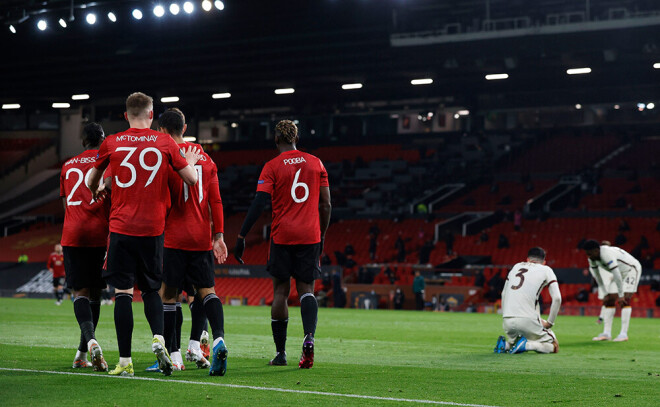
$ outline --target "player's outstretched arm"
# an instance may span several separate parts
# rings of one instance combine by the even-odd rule
[[[244,263],[242,259],[245,248],[245,237],[261,215],[267,203],[271,198],[270,194],[262,191],[258,191],[249,209],[236,242],[234,251],[234,255],[237,261],[242,264]]]
[[[196,184],[198,180],[198,176],[197,171],[192,167],[198,162],[201,157],[200,151],[195,147],[189,146],[187,150],[184,154],[188,164],[189,165],[179,170],[178,169],[178,173],[184,181],[187,184],[191,186]]]
[[[320,190],[319,213],[320,222],[321,240],[321,251],[323,251],[323,247],[326,233],[330,223],[331,213],[332,208],[331,201],[330,191],[329,187],[321,187]]]

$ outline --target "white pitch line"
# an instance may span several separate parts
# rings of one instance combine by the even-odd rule
[[[82,373],[39,370],[15,368],[6,368],[0,367],[0,371],[6,371],[36,373],[61,375],[84,376],[103,378],[149,381],[171,383],[192,384],[231,388],[290,393],[349,398],[399,402],[442,405],[466,407],[498,407],[488,405],[459,403],[429,400],[371,396],[365,395],[336,393],[315,391],[301,390],[233,384],[210,382],[202,382],[172,379],[165,379],[142,377],[127,377]]]

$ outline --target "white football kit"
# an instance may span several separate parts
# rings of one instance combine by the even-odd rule
[[[509,344],[513,344],[518,336],[523,336],[530,341],[550,343],[555,342],[556,338],[551,329],[543,328],[538,306],[538,298],[543,288],[549,286],[550,293],[553,299],[553,304],[547,321],[553,325],[561,303],[561,298],[556,277],[553,271],[550,267],[538,263],[522,262],[515,265],[509,273],[502,294],[503,326]]]
[[[626,293],[636,293],[641,275],[642,269],[640,262],[627,252],[621,248],[604,245],[600,247],[600,259],[595,261],[588,259],[591,273],[597,281],[599,288],[599,298],[601,298],[601,293],[613,294],[617,294],[621,297]]]

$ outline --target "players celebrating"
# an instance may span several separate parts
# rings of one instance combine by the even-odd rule
[[[170,136],[150,129],[153,119],[153,99],[138,91],[127,98],[125,117],[130,125],[129,129],[106,138],[100,146],[97,159],[87,184],[96,200],[103,191],[103,185],[99,186],[102,173],[109,165],[113,176],[112,204],[109,225],[110,235],[107,260],[107,272],[103,274],[108,283],[116,288],[116,297],[114,313],[120,360],[115,369],[108,373],[113,375],[132,376],[134,372],[131,357],[131,347],[133,324],[132,299],[135,282],[142,293],[145,314],[153,334],[152,351],[156,354],[161,371],[166,375],[171,375],[172,364],[164,342],[163,304],[158,291],[161,287],[165,220],[170,200],[168,185],[169,166],[173,168],[188,185],[195,185],[198,179],[197,172],[193,167],[200,157],[196,149],[192,147],[184,154]]]
[[[101,291],[107,286],[102,277],[102,270],[105,259],[108,230],[108,220],[110,209],[109,199],[93,200],[91,191],[81,185],[90,175],[95,162],[99,147],[104,138],[103,128],[98,123],[89,123],[84,127],[82,142],[86,151],[67,161],[62,167],[60,179],[60,192],[65,211],[62,240],[67,286],[73,290],[74,299],[74,312],[81,331],[81,340],[73,364],[73,368],[93,366],[95,371],[107,371],[108,367],[103,357],[101,349],[95,338],[95,330],[99,319]],[[88,349],[92,358],[91,365],[86,358]],[[106,172],[105,181],[110,182],[110,175]]]
[[[213,352],[209,374],[223,376],[226,371],[228,353],[224,340],[224,320],[222,304],[215,293],[214,286],[215,281],[213,255],[220,264],[226,260],[227,250],[223,237],[223,210],[219,187],[216,164],[203,152],[195,168],[198,176],[197,186],[190,188],[170,169],[169,186],[172,196],[172,207],[167,217],[165,232],[163,301],[165,309],[165,343],[172,349],[172,343],[178,342],[175,338],[176,307],[177,291],[183,288],[185,278],[193,285],[196,292],[195,307],[203,306],[213,333]],[[182,137],[186,127],[184,115],[179,109],[170,109],[160,116],[159,123],[160,131],[171,136],[181,148],[200,147],[193,144],[185,142]],[[208,361],[203,357],[198,341],[203,328],[202,324],[198,327],[197,346],[190,346],[186,355],[188,360],[195,361],[198,367],[208,367]],[[180,353],[175,363],[182,365]],[[213,221],[213,236],[211,232],[211,217]]]
[[[619,334],[613,341],[618,342],[628,341],[628,329],[632,313],[631,302],[632,296],[637,290],[642,270],[640,262],[624,250],[620,248],[607,245],[601,245],[595,240],[589,240],[584,243],[583,247],[588,257],[590,271],[598,283],[599,291],[606,293],[603,302],[605,309],[602,314],[604,325],[604,332],[592,339],[596,341],[606,341],[612,339],[611,335],[612,325],[617,303],[622,307],[621,314],[621,329]]]
[[[291,277],[295,278],[297,291],[300,296],[301,311],[304,333],[303,348],[299,368],[312,368],[314,356],[314,337],[317,321],[318,305],[314,293],[314,280],[320,277],[320,267],[319,258],[322,251],[325,234],[329,225],[331,209],[328,175],[322,163],[317,157],[297,150],[296,145],[299,139],[297,126],[292,121],[283,120],[276,125],[275,142],[280,154],[265,165],[259,178],[256,195],[245,219],[237,241],[234,253],[240,263],[245,247],[245,237],[260,215],[268,200],[272,199],[272,237],[267,269],[273,278],[274,297],[271,310],[271,325],[277,353],[270,365],[287,365],[285,349],[288,320],[288,300],[291,284]]]
[[[558,343],[554,334],[550,328],[553,326],[561,305],[561,296],[553,269],[545,265],[545,251],[538,247],[528,250],[527,261],[516,264],[509,273],[502,295],[503,325],[506,336],[499,336],[494,353],[503,353],[507,351],[512,354],[520,353],[531,350],[541,353],[556,353],[558,349]],[[552,299],[552,304],[547,321],[542,319],[539,314],[538,303],[538,297],[542,289],[547,286]]]

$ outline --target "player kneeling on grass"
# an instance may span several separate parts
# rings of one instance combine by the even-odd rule
[[[502,294],[503,328],[507,337],[499,336],[494,352],[516,354],[531,350],[541,353],[556,353],[558,349],[558,343],[554,334],[550,328],[553,326],[561,305],[561,296],[556,277],[552,269],[545,265],[545,251],[538,247],[529,249],[527,261],[516,264],[509,273]],[[552,304],[547,321],[541,318],[537,307],[538,299],[542,289],[547,286],[552,300]]]
[[[81,333],[80,343],[73,364],[74,368],[93,366],[95,371],[107,371],[108,367],[95,336],[95,330],[99,319],[101,291],[107,286],[101,275],[105,259],[110,205],[109,197],[94,201],[90,189],[80,186],[95,164],[99,146],[105,138],[102,127],[96,123],[89,123],[84,127],[82,141],[85,151],[65,162],[61,170],[60,183],[60,194],[63,202],[65,213],[62,237],[64,267],[66,274],[67,285],[72,288],[75,298],[73,306],[75,315],[80,327]],[[110,184],[110,176],[106,171],[104,183]],[[91,364],[87,359],[88,349],[91,355]]]
[[[175,344],[180,343],[180,335],[176,329],[176,303],[179,290],[185,288],[188,294],[195,293],[194,308],[203,307],[214,337],[213,352],[209,374],[222,376],[226,373],[228,352],[224,340],[224,318],[222,304],[215,293],[214,255],[218,263],[222,264],[227,258],[227,250],[223,237],[223,210],[216,165],[207,154],[203,152],[195,168],[198,174],[198,182],[194,188],[190,188],[173,169],[169,171],[169,187],[172,197],[172,205],[166,220],[163,267],[164,273],[162,292],[165,328],[164,333],[166,346],[172,351],[175,365],[179,370],[183,364],[179,350]],[[169,109],[158,118],[160,131],[171,136],[180,148],[201,147],[195,144],[184,142],[183,137],[186,127],[184,115],[179,109]],[[196,362],[199,368],[209,367],[197,341],[197,346],[191,345],[186,354],[187,360]],[[184,285],[185,280],[193,285],[194,291]],[[203,327],[198,322],[198,341]],[[211,218],[213,222],[213,235],[211,231]]]
[[[619,334],[613,341],[618,342],[628,341],[628,329],[632,313],[631,298],[637,290],[642,270],[640,262],[626,251],[620,248],[598,243],[596,240],[589,240],[584,243],[583,248],[587,255],[591,273],[597,281],[599,289],[599,298],[603,299],[604,309],[600,312],[604,323],[604,332],[592,339],[596,341],[604,341],[611,340],[611,330],[617,303],[622,307],[621,314],[621,329]]]
[[[270,361],[271,365],[287,365],[285,349],[288,320],[288,300],[291,284],[291,277],[295,278],[297,291],[300,296],[301,311],[304,333],[303,347],[299,368],[312,368],[314,359],[314,337],[317,321],[318,305],[314,293],[314,281],[320,277],[320,256],[322,252],[324,238],[329,224],[331,211],[330,195],[327,171],[318,157],[296,150],[296,144],[299,140],[297,127],[292,121],[284,120],[276,124],[275,142],[280,153],[277,157],[266,163],[259,178],[256,195],[242,226],[233,254],[240,263],[245,247],[245,237],[260,215],[267,201],[272,197],[272,237],[267,268],[273,279],[274,297],[271,310],[271,326],[277,352],[276,357]]]

